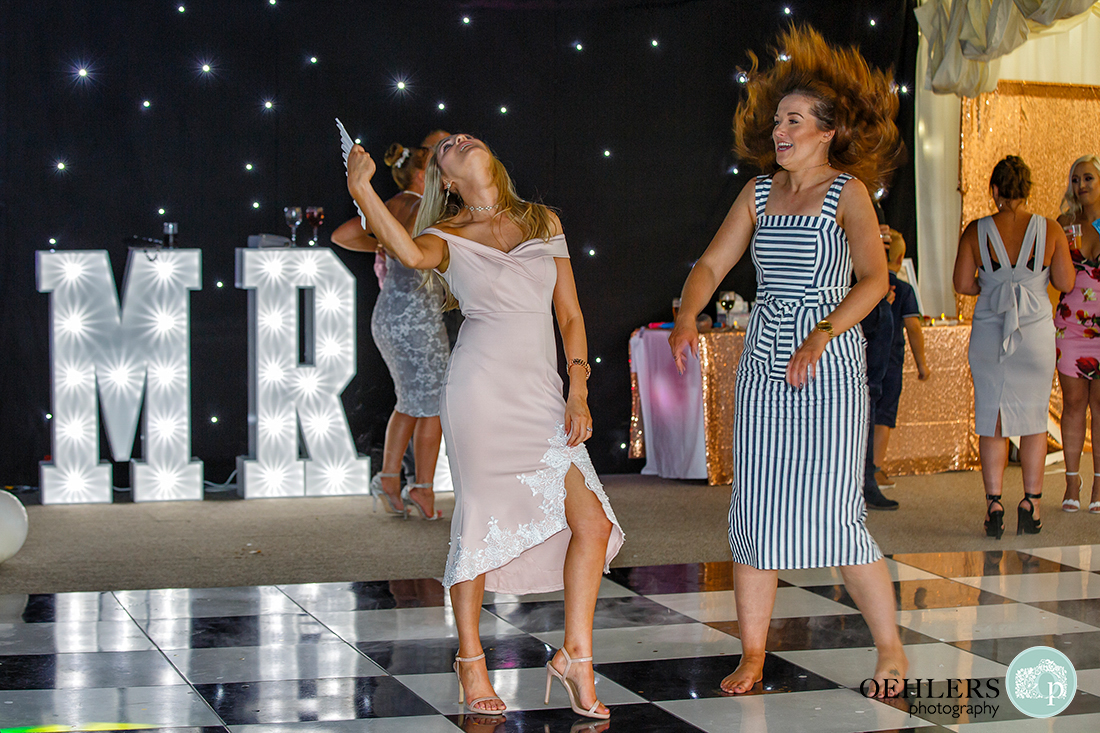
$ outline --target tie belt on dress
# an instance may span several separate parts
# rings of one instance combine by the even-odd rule
[[[760,312],[756,315],[756,335],[749,356],[770,365],[769,378],[780,380],[784,378],[787,365],[797,346],[795,333],[796,317],[801,310],[826,305],[839,304],[851,289],[846,286],[782,290],[778,292],[765,290],[758,294],[754,308]]]
[[[1049,303],[1045,297],[1041,299],[1035,292],[1045,290],[1046,271],[1030,273],[1015,279],[1002,281],[981,295],[987,297],[992,311],[1003,319],[1000,361],[1003,361],[1016,350],[1022,338],[1021,323],[1029,324],[1050,313]]]

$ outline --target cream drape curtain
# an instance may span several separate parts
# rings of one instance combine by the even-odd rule
[[[961,224],[961,201],[959,193],[960,98],[994,90],[1000,78],[1028,81],[1100,85],[1100,2],[1073,0],[927,0],[915,11],[922,30],[916,74],[925,82],[917,85],[914,155],[921,296],[927,314],[953,313],[955,306],[951,275]]]

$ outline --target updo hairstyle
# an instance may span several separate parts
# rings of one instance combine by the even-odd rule
[[[996,164],[993,170],[990,181],[990,187],[996,186],[1001,197],[1009,200],[1028,199],[1032,185],[1031,170],[1019,156],[1009,155]]]
[[[407,148],[398,143],[394,143],[387,149],[384,159],[385,164],[391,168],[391,173],[395,182],[402,191],[406,190],[411,184],[416,172],[425,168],[431,151],[426,148]]]

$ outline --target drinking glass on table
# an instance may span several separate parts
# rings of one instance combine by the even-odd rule
[[[306,222],[310,224],[313,228],[313,238],[310,243],[311,246],[317,245],[318,239],[318,231],[323,223],[324,217],[324,211],[323,207],[307,207],[305,213]]]
[[[1082,228],[1080,224],[1071,224],[1064,227],[1063,228],[1067,237],[1070,249],[1078,249],[1081,236],[1082,236]]]
[[[296,231],[298,227],[302,222],[302,208],[297,206],[284,207],[284,214],[287,225],[290,227],[292,233],[291,240],[291,246],[296,246]]]

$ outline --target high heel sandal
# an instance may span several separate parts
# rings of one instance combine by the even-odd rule
[[[401,496],[406,509],[410,506],[415,507],[423,519],[427,521],[433,521],[441,519],[443,515],[442,510],[435,510],[434,516],[429,516],[422,506],[411,497],[411,490],[416,489],[425,489],[432,490],[433,484],[431,481],[426,483],[417,483],[407,484],[402,490]]]
[[[495,695],[478,698],[473,700],[465,701],[464,688],[461,679],[459,668],[460,662],[465,663],[478,661],[485,658],[484,652],[478,656],[465,658],[456,655],[453,668],[458,678],[458,702],[463,704],[466,710],[474,714],[501,717],[506,710],[488,710],[472,707],[479,703],[490,700],[498,700],[504,702],[500,697]]]
[[[1100,514],[1100,501],[1092,500],[1088,506],[1088,512],[1091,514]],[[1100,477],[1100,474],[1094,472],[1094,486],[1095,484],[1095,479]],[[1094,489],[1092,496],[1092,498],[1095,498],[1096,494]]]
[[[1042,524],[1041,520],[1037,520],[1034,515],[1034,504],[1033,499],[1038,499],[1042,496],[1041,492],[1034,494],[1025,491],[1023,500],[1021,500],[1021,505],[1024,501],[1028,502],[1030,509],[1026,511],[1022,506],[1018,506],[1018,520],[1017,535],[1028,534],[1038,534],[1042,528]]]
[[[408,511],[403,502],[399,505],[395,505],[391,496],[385,492],[381,485],[382,478],[399,478],[401,473],[387,473],[379,472],[374,475],[371,480],[369,486],[369,493],[372,498],[372,511],[376,513],[378,497],[382,495],[385,507],[387,513],[400,515],[407,520],[408,516]]]
[[[993,538],[998,539],[1002,537],[1004,529],[1004,524],[1003,520],[1004,514],[1003,505],[1001,502],[1002,496],[987,494],[986,499],[988,503],[987,508],[987,518],[984,523],[986,535]],[[993,503],[1001,504],[1002,508],[996,511],[991,509]]]
[[[1062,502],[1062,511],[1069,513],[1074,513],[1080,511],[1080,501],[1072,499],[1064,498]],[[1075,476],[1079,477],[1079,472],[1071,472],[1065,471],[1065,477]],[[1078,493],[1083,486],[1079,482]],[[1068,485],[1067,487],[1067,494],[1068,492]]]
[[[546,663],[547,672],[544,704],[549,704],[550,690],[554,677],[560,681],[568,694],[571,708],[575,713],[600,720],[610,719],[610,711],[602,714],[595,711],[601,703],[598,699],[587,710],[579,706],[580,694],[574,682],[567,677],[569,670],[573,663],[591,662],[593,657],[586,657],[571,659],[563,646],[561,650],[566,662],[565,670],[560,674],[553,666],[552,659]]]

